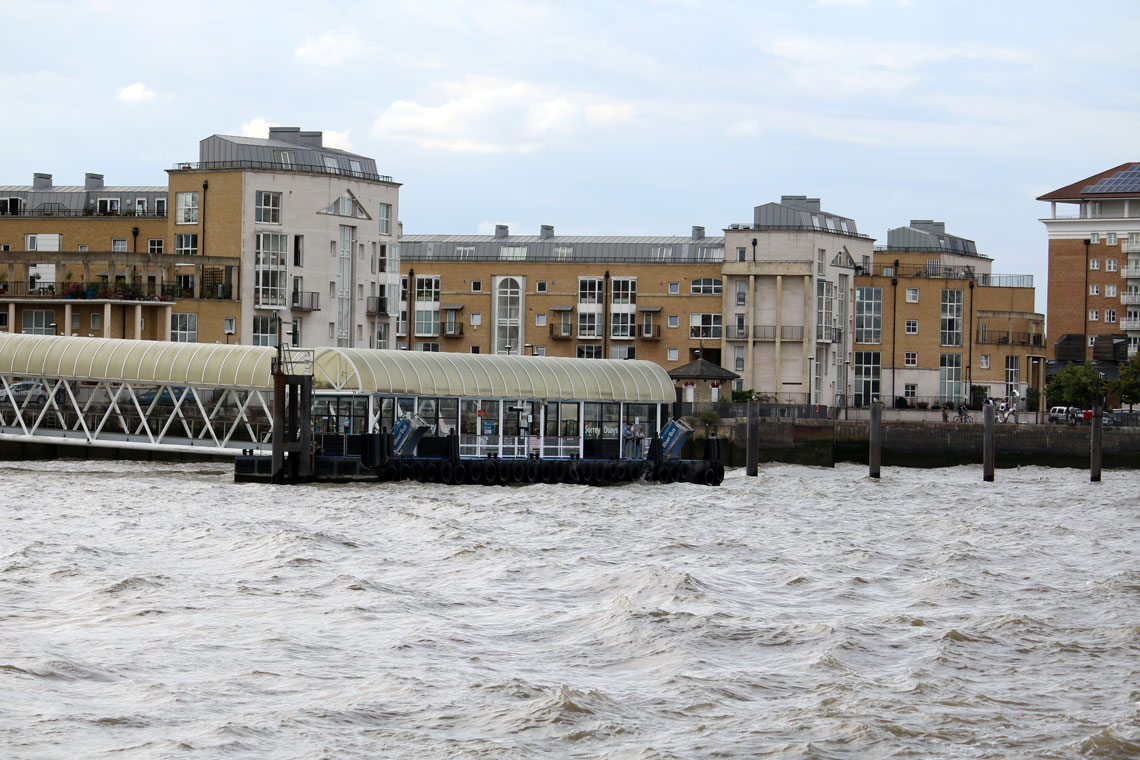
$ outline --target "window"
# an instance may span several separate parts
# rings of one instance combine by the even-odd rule
[[[825,249],[817,249],[817,274],[822,275],[825,273],[825,257],[826,253]]]
[[[481,313],[477,313],[477,312],[470,315],[470,322],[473,327],[481,326]]]
[[[153,254],[162,254],[164,251],[164,239],[152,239],[148,239],[148,253]]]
[[[471,291],[477,293],[482,291],[482,282],[478,280],[473,280],[471,283]]]
[[[1005,397],[1012,397],[1015,390],[1018,390],[1020,375],[1020,361],[1018,356],[1007,356],[1005,364],[1005,380],[1006,386]]]
[[[611,285],[611,304],[617,304],[628,305],[636,303],[636,278],[613,278]]]
[[[980,354],[980,365],[981,369],[986,370],[990,369],[990,354]]]
[[[917,385],[912,383],[904,384],[904,397],[910,399],[916,398],[917,392]]]
[[[413,350],[423,352],[440,352],[440,344],[437,342],[428,342],[416,341],[413,346]]]
[[[1117,297],[1117,286],[1114,284],[1106,284],[1105,289],[1105,296],[1109,298],[1113,298]]]
[[[378,221],[379,219],[379,233],[386,235],[391,234],[391,204],[383,203],[379,205]]]
[[[744,346],[736,346],[734,352],[734,365],[735,371],[740,372],[744,371],[745,365],[745,350]]]
[[[112,239],[112,243],[111,250],[114,252],[127,252],[127,239]]]
[[[37,250],[37,246],[38,242],[37,236],[33,234],[25,234],[25,245],[24,247],[25,251],[33,251]]]
[[[742,306],[746,305],[747,297],[747,282],[744,280],[736,280],[736,306]]]
[[[1116,321],[1117,314],[1116,310],[1112,309],[1105,309],[1104,321],[1107,323],[1115,323]]]
[[[618,338],[630,338],[635,337],[635,314],[628,312],[613,312],[611,315],[611,337]]]
[[[1089,295],[1095,296],[1099,295],[1099,284],[1089,284]]]
[[[1099,259],[1093,258],[1089,260],[1089,270],[1099,270]]]
[[[476,345],[471,345],[470,348],[470,353],[473,354],[479,354],[480,352],[480,346]]]
[[[714,314],[710,313],[694,313],[690,315],[690,338],[720,338],[722,334],[722,315],[718,313]]]
[[[919,288],[912,288],[908,287],[906,290],[905,299],[907,303],[919,303]]]
[[[547,322],[547,316],[544,312],[536,315],[535,322],[536,327],[541,327],[546,326]]]
[[[1090,244],[1099,244],[1100,240],[1100,236],[1098,232],[1090,233]]]
[[[881,369],[879,351],[855,351],[853,357],[855,404],[859,406],[870,403],[879,397]]]
[[[198,252],[198,235],[195,233],[179,233],[175,235],[175,255],[196,255]]]
[[[137,198],[135,204],[135,213],[140,216],[145,216],[147,213],[147,198]]]
[[[675,315],[670,315],[668,318],[668,326],[671,328],[679,328],[679,316]]]
[[[358,177],[363,175],[362,165],[358,160],[354,159],[349,159],[350,171],[351,174]]]
[[[672,260],[673,256],[673,250],[671,246],[665,246],[661,247],[657,247],[654,252],[655,260],[662,261]]]
[[[1096,339],[1096,335],[1089,335],[1088,338],[1088,346],[1090,347],[1094,347]]]
[[[855,343],[881,344],[882,310],[882,287],[857,287],[855,291],[856,300],[855,317]]]
[[[918,356],[917,352],[907,351],[904,355],[904,362],[905,366],[910,367],[918,367]]]
[[[230,317],[223,318],[223,332],[228,336],[234,335],[236,332],[236,318]]]
[[[500,260],[525,260],[527,250],[526,246],[503,245],[500,249]]]
[[[286,151],[280,151],[277,155],[278,161],[282,168],[288,169],[292,169],[294,165],[294,159],[292,151]]]
[[[959,289],[942,289],[941,294],[941,346],[963,346],[963,324],[964,308],[963,291]]]
[[[287,284],[286,269],[287,235],[275,233],[257,233],[255,237],[254,306],[284,306]]]
[[[533,351],[533,356],[546,356],[546,346],[534,346]]]
[[[322,156],[323,162],[327,172],[335,174],[340,174],[340,169],[338,161],[336,157],[324,155],[326,156]]]
[[[0,329],[8,329],[8,314],[6,310],[4,311],[0,311]]]
[[[276,316],[272,315],[266,316],[254,316],[252,324],[252,344],[256,346],[277,346]]]
[[[176,195],[176,209],[175,224],[198,224],[198,192],[178,192]]]
[[[23,202],[21,198],[17,197],[5,197],[0,199],[0,215],[19,215],[23,206]]]
[[[120,199],[116,198],[100,198],[97,202],[97,207],[99,215],[117,215],[120,210]]]
[[[197,319],[198,315],[195,313],[171,313],[171,335],[170,340],[173,342],[185,342],[192,343],[197,342]]]
[[[723,286],[721,280],[717,278],[701,278],[691,281],[691,294],[695,295],[702,294],[709,294],[718,295],[722,293]]]
[[[669,348],[667,351],[667,357],[668,361],[679,361],[679,349],[675,348]]]
[[[536,292],[541,293],[547,292],[547,281],[536,281]]]
[[[668,293],[672,295],[679,294],[680,290],[679,282],[670,282],[668,285]]]
[[[1105,270],[1108,272],[1117,272],[1117,259],[1113,258],[1107,258],[1105,261]]]
[[[431,275],[425,276],[417,275],[415,279],[415,316],[414,331],[416,336],[431,337],[439,335],[440,319],[440,276]]]
[[[957,353],[941,353],[940,358],[939,389],[940,399],[944,401],[956,402],[963,399],[962,390],[962,355]]]
[[[742,247],[737,247],[737,262],[746,262],[746,249]]]
[[[599,324],[599,314],[595,312],[579,312],[578,317],[578,331],[579,337],[586,338],[595,338],[600,337]]]
[[[600,345],[580,344],[576,347],[576,358],[595,359],[602,359],[602,348]]]
[[[22,332],[26,334],[49,335],[55,335],[56,331],[54,310],[41,310],[25,309],[22,314],[22,323],[23,327]]]
[[[618,360],[635,359],[635,347],[631,345],[618,345],[610,347],[610,358]]]
[[[261,223],[280,224],[281,196],[279,192],[256,191],[255,196],[255,221]]]
[[[457,245],[455,249],[455,255],[457,260],[467,260],[475,257],[476,248],[472,245],[461,246]]]
[[[554,247],[554,256],[556,260],[567,260],[572,258],[573,254],[573,246],[561,245]]]
[[[1106,234],[1106,245],[1113,246],[1117,245],[1117,233],[1111,232]]]
[[[90,316],[90,329],[94,330],[98,330],[102,329],[102,325],[101,318],[103,316],[99,313],[92,313]]]
[[[1089,310],[1088,317],[1088,321],[1092,322],[1094,321],[1098,321],[1099,315],[1098,310],[1094,309]]]
[[[164,217],[167,213],[167,198],[159,198],[155,200],[155,215]]]
[[[913,319],[909,319],[905,321],[905,333],[912,335],[918,334],[918,320]]]

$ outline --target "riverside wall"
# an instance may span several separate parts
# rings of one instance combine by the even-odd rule
[[[812,420],[780,421],[761,419],[759,426],[759,461],[834,467],[835,462],[868,463],[870,425],[868,421]],[[983,463],[983,425],[934,422],[884,422],[882,428],[882,465],[927,468]],[[1091,425],[1076,426],[1037,424],[999,424],[995,426],[996,464],[998,468],[1032,465],[1059,467],[1088,468],[1090,460]],[[1102,463],[1105,468],[1140,469],[1140,427],[1105,427],[1102,431]],[[721,449],[726,465],[744,467],[747,447],[747,422],[742,419],[718,426],[716,433],[722,440]],[[692,456],[700,456],[704,441],[699,437],[690,442]]]

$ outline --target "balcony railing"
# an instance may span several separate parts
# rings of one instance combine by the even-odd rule
[[[638,337],[644,340],[660,340],[660,325],[637,325],[637,333]]]
[[[161,287],[149,284],[136,284],[95,282],[87,283],[66,281],[57,283],[44,283],[38,282],[34,285],[21,281],[9,283],[0,283],[0,297],[13,298],[35,298],[77,300],[141,300],[164,301],[172,300],[174,296],[167,292],[167,286]]]
[[[775,325],[755,325],[753,330],[754,340],[765,341],[774,341],[776,337],[777,329]]]
[[[973,280],[978,287],[1016,287],[1029,288],[1033,287],[1033,275],[997,274],[977,273],[972,266],[939,266],[901,265],[896,268],[890,264],[876,264],[868,271],[857,267],[857,274],[883,277]]]
[[[71,209],[58,204],[46,204],[51,207],[42,207],[34,209],[21,209],[17,211],[8,211],[0,212],[0,216],[41,217],[78,217],[111,218],[131,217],[140,218],[166,218],[168,213],[148,212],[139,212],[130,210],[122,211],[100,211],[92,208],[76,209]]]
[[[1121,277],[1127,279],[1140,279],[1140,265],[1129,265],[1122,268],[1120,272]]]
[[[568,323],[553,323],[549,325],[549,334],[551,338],[560,340],[571,339],[574,337],[574,332],[573,325]]]
[[[1123,305],[1136,305],[1140,304],[1140,293],[1134,293],[1126,292],[1121,295],[1120,300]]]
[[[377,296],[369,296],[366,300],[366,313],[373,316],[378,315],[386,315],[388,312],[387,297]]]
[[[454,322],[441,321],[440,326],[440,334],[445,337],[462,337],[464,334],[464,323],[456,321]]]
[[[278,171],[290,171],[337,175],[354,178],[386,182],[393,182],[392,176],[374,174],[361,171],[354,171],[340,167],[327,167],[322,165],[300,164],[291,162],[287,164],[275,161],[237,160],[227,161],[193,162],[180,162],[173,165],[172,169],[176,171],[183,170],[252,169],[264,169]]]
[[[1122,253],[1140,253],[1140,242],[1132,242],[1125,240],[1120,243]]]
[[[310,311],[320,309],[320,296],[319,292],[292,291],[291,305],[292,309]]]
[[[690,326],[690,339],[703,339],[720,338],[722,335],[722,327],[713,325],[706,325],[702,326]]]
[[[1041,334],[1025,332],[996,330],[990,329],[978,329],[976,339],[977,344],[998,345],[1006,344],[1013,345],[1045,347],[1045,336]]]
[[[801,325],[782,325],[780,329],[780,339],[783,341],[802,341],[804,338],[804,327]]]
[[[636,337],[636,326],[631,324],[626,325],[611,325],[611,338],[620,339],[631,339]]]
[[[748,326],[743,326],[731,325],[726,328],[726,337],[730,340],[747,340],[749,333]]]
[[[1129,332],[1134,331],[1140,331],[1140,319],[1123,319],[1120,323],[1121,329]]]

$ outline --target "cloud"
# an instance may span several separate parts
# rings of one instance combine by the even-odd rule
[[[553,144],[572,140],[586,129],[630,120],[637,111],[632,104],[609,101],[601,96],[558,90],[542,85],[520,81],[511,82],[475,77],[466,80],[443,83],[437,87],[444,101],[435,106],[411,101],[395,101],[373,122],[372,135],[379,138],[412,142],[428,149],[480,153],[528,152]]]
[[[295,60],[310,65],[326,67],[338,66],[354,59],[369,57],[377,53],[379,49],[362,39],[358,31],[352,27],[345,26],[323,34],[316,38],[308,38],[295,49],[293,56]]]
[[[117,96],[119,100],[130,103],[136,103],[149,101],[155,99],[155,93],[147,88],[145,84],[141,82],[136,82],[121,89]]]
[[[341,131],[335,130],[324,130],[322,136],[322,144],[326,147],[344,150],[351,150],[350,134],[350,130],[345,130]]]
[[[259,138],[268,138],[269,130],[270,127],[279,125],[270,123],[262,117],[256,117],[240,127],[240,136]]]

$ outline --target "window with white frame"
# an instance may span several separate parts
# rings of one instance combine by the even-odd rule
[[[1100,240],[1100,234],[1097,232],[1091,232],[1090,235],[1090,244],[1099,244]]]
[[[919,288],[913,288],[907,287],[906,292],[905,299],[907,303],[919,303]]]
[[[277,344],[277,336],[276,317],[272,315],[261,316],[256,314],[253,318],[251,335],[252,337],[252,344],[256,346],[268,346],[275,347]]]
[[[941,346],[963,346],[964,291],[960,289],[943,289],[941,293]]]
[[[578,336],[584,338],[590,338],[601,337],[600,328],[603,305],[603,282],[601,277],[578,277]]]
[[[287,236],[279,233],[257,233],[255,237],[254,302],[255,306],[286,306],[287,274],[286,268],[287,246]]]
[[[1118,241],[1117,233],[1111,232],[1106,234],[1106,245],[1113,246],[1117,245]]]
[[[737,247],[737,262],[746,262],[746,249],[742,247]]]
[[[578,344],[576,347],[576,357],[587,359],[602,359],[602,346],[597,344]]]
[[[171,333],[170,340],[173,342],[185,342],[190,343],[197,342],[197,319],[198,315],[195,313],[171,313]]]
[[[1097,309],[1089,310],[1088,317],[1088,321],[1099,321],[1099,313]]]
[[[413,350],[423,352],[440,352],[440,346],[439,342],[432,342],[416,341],[414,343]]]
[[[736,346],[734,349],[734,365],[735,371],[740,372],[744,371],[745,367],[745,346]]]
[[[941,401],[959,401],[963,399],[962,372],[962,355],[958,353],[941,353],[940,358],[939,391]]]
[[[1019,391],[1020,373],[1020,359],[1017,355],[1006,356],[1005,367],[1005,382],[1006,386],[1005,397],[1011,397],[1014,395],[1014,391]]]
[[[1117,297],[1117,285],[1113,284],[1106,284],[1105,289],[1105,296],[1109,298],[1113,298]]]
[[[980,354],[980,365],[981,369],[986,370],[990,369],[990,354]]]
[[[655,248],[654,256],[657,261],[665,261],[672,260],[673,256],[673,248],[670,246],[664,246]]]
[[[746,305],[747,299],[747,282],[742,279],[736,281],[736,306],[742,306]]]
[[[909,319],[905,321],[905,333],[913,335],[918,334],[918,319]]]
[[[918,367],[918,352],[908,351],[904,355],[904,364],[908,367]]]
[[[162,254],[164,251],[164,239],[160,238],[156,239],[152,238],[148,240],[148,253],[153,254]]]
[[[904,386],[904,397],[910,399],[916,398],[917,394],[917,384],[910,383],[906,383]]]
[[[415,286],[415,320],[414,327],[416,336],[425,337],[431,337],[439,335],[440,317],[440,275],[417,275]]]
[[[167,198],[159,198],[155,200],[155,215],[163,217],[167,215]]]
[[[668,315],[668,327],[673,328],[679,328],[679,315]]]
[[[147,213],[147,208],[148,204],[146,198],[136,198],[135,205],[135,213],[140,216],[145,216]]]
[[[547,322],[547,315],[544,313],[540,313],[535,315],[535,323],[536,327],[541,327],[546,326]]]
[[[1095,258],[1089,259],[1089,270],[1099,270],[1100,266],[1099,265],[1099,259]]]
[[[669,348],[667,351],[667,361],[679,361],[679,349],[675,348]]]
[[[260,223],[281,224],[281,192],[255,191],[255,221]]]
[[[22,330],[24,334],[47,335],[56,335],[55,310],[45,310],[25,309],[22,313]]]
[[[546,356],[546,347],[541,345],[536,345],[533,349],[533,356]]]
[[[722,315],[719,313],[694,313],[690,315],[690,338],[698,339],[719,338],[722,336]]]
[[[536,281],[536,292],[540,293],[547,292],[547,281]]]
[[[680,282],[669,282],[668,285],[668,293],[671,295],[675,295],[679,294],[680,290]]]
[[[578,335],[582,338],[594,338],[601,337],[600,332],[600,314],[596,312],[589,312],[579,311],[578,316]]]
[[[229,336],[236,334],[236,318],[232,317],[225,317],[223,320],[223,333]]]
[[[857,287],[855,291],[856,300],[855,309],[855,343],[881,344],[882,312],[882,287]]]
[[[99,215],[117,215],[120,210],[120,198],[100,198],[97,202],[97,208]]]
[[[723,289],[722,281],[718,278],[698,278],[691,281],[691,294],[696,295],[708,294],[717,295],[721,294]]]
[[[1117,272],[1117,259],[1113,258],[1105,258],[1105,270],[1108,272]]]
[[[176,193],[176,209],[175,224],[197,224],[199,216],[198,201],[198,192],[180,192]]]
[[[175,236],[175,255],[197,255],[198,251],[198,237],[197,233],[177,233]]]
[[[521,355],[523,351],[523,339],[522,316],[525,312],[524,293],[524,282],[519,276],[505,276],[492,278],[493,300],[493,320],[494,324],[492,353],[515,353]]]
[[[95,330],[102,330],[102,314],[94,311],[90,316],[90,329]]]
[[[476,293],[482,292],[482,280],[471,280],[471,292]]]
[[[457,245],[455,248],[455,256],[457,260],[467,260],[475,258],[476,247],[473,245]]]
[[[9,324],[8,321],[8,314],[6,310],[4,311],[0,311],[0,329],[7,330]]]
[[[481,326],[481,313],[475,312],[470,315],[470,322],[473,327]]]
[[[565,245],[554,246],[554,258],[557,260],[570,260],[573,256],[573,246]]]
[[[112,252],[127,252],[127,239],[112,239],[112,244],[111,248]]]
[[[391,234],[391,204],[381,203],[379,206],[378,216],[379,226],[379,233],[386,235]]]
[[[853,356],[853,383],[856,405],[868,405],[880,396],[881,363],[879,351],[854,351]]]
[[[328,173],[339,174],[341,170],[337,158],[332,156],[324,155],[322,157],[325,168]]]
[[[1099,295],[1099,284],[1089,284],[1089,295],[1095,296]]]
[[[611,279],[610,305],[611,337],[620,338],[630,338],[635,337],[636,306],[637,296],[637,277],[621,277]]]
[[[612,345],[610,348],[610,359],[623,360],[636,358],[635,346],[631,345]]]
[[[349,158],[350,173],[354,176],[358,177],[363,175],[363,171],[362,166],[359,160]]]
[[[1104,315],[1104,321],[1107,323],[1116,323],[1117,319],[1117,311],[1114,309],[1106,309]]]
[[[527,246],[503,245],[500,248],[500,260],[526,260]]]
[[[25,234],[25,240],[24,251],[34,251],[38,249],[38,236],[34,234]]]

